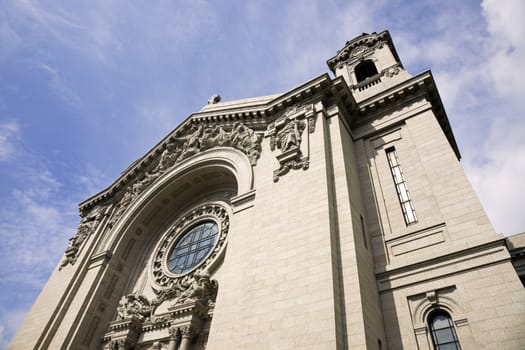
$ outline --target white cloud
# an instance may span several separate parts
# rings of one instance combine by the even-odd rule
[[[482,3],[483,13],[486,19],[488,35],[484,43],[485,51],[477,70],[483,79],[487,90],[485,100],[478,98],[480,106],[478,117],[484,118],[488,128],[482,138],[467,148],[464,160],[466,169],[473,184],[497,231],[502,232],[507,235],[525,231],[525,221],[520,204],[525,196],[525,187],[523,183],[525,172],[525,123],[523,91],[525,90],[525,73],[520,67],[525,60],[525,26],[522,15],[525,11],[525,4],[521,1],[510,1],[500,2],[489,0]],[[476,87],[472,84],[466,87],[475,91]]]
[[[204,29],[213,27],[215,22],[215,14],[208,1],[198,0],[183,2],[161,1],[142,6],[124,0],[110,1],[99,0],[84,2],[56,1],[42,6],[40,2],[29,0],[10,1],[4,5],[8,11],[7,19],[0,23],[0,35],[7,38],[22,38],[26,46],[32,48],[38,43],[51,42],[59,43],[63,47],[93,60],[118,68],[118,59],[129,60],[129,55],[146,57],[153,56],[160,48],[164,51],[176,52],[182,44],[189,42]]]
[[[80,103],[80,99],[78,95],[68,86],[68,84],[62,75],[54,68],[47,64],[41,63],[40,68],[49,75],[50,79],[50,86],[57,96],[59,96],[63,101],[72,106],[78,106]]]
[[[84,169],[81,174],[76,177],[76,181],[78,186],[81,190],[79,197],[83,198],[87,198],[99,192],[105,188],[110,185],[113,179],[108,178],[107,174],[93,165],[86,165]]]
[[[14,120],[10,120],[6,121],[0,121],[0,162],[10,160],[16,149],[16,142],[19,137],[19,130],[18,123]]]
[[[482,2],[483,12],[488,24],[490,54],[487,72],[496,91],[503,96],[512,98],[514,102],[520,102],[523,106],[523,91],[525,91],[525,75],[521,66],[525,60],[525,23],[522,16],[525,12],[525,2],[518,0],[505,1],[505,2],[491,0],[487,0]]]
[[[348,40],[369,29],[375,30],[372,20],[375,9],[374,4],[362,2],[352,2],[341,5],[333,1],[326,1],[322,2],[311,0],[309,1],[288,1],[282,3],[283,16],[279,32],[286,33],[282,37],[275,41],[275,45],[272,49],[272,55],[277,55],[280,62],[277,68],[279,73],[280,79],[288,82],[285,86],[291,87],[312,78],[314,74],[320,74],[327,71],[326,60],[336,54],[337,50],[343,47]],[[320,18],[326,18],[329,13],[331,20],[323,20]],[[252,25],[262,25],[256,22]]]

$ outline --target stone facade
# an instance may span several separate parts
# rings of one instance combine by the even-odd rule
[[[347,43],[328,63],[336,78],[323,74],[284,94],[222,103],[218,95],[212,96],[205,107],[188,118],[141,159],[131,165],[110,187],[80,204],[81,221],[60,262],[10,345],[10,349],[434,349],[434,320],[450,322],[448,330],[464,349],[522,349],[525,345],[525,291],[515,270],[523,272],[523,241],[509,240],[495,233],[459,163],[460,154],[430,71],[412,77],[403,67],[387,31],[362,35]]]

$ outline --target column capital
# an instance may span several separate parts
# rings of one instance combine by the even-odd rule
[[[181,333],[183,338],[186,338],[191,339],[198,334],[198,330],[195,326],[191,325],[187,326],[185,326],[180,328]]]

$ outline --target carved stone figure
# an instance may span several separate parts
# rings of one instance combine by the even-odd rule
[[[150,316],[152,309],[148,300],[144,297],[140,295],[131,294],[122,297],[119,303],[117,310],[117,320],[121,320],[132,317],[135,317],[142,320]]]
[[[247,127],[241,123],[235,123],[232,132],[232,146],[244,152],[249,158],[254,166],[260,155],[261,150],[260,141],[261,143],[260,136],[256,134],[253,130]]]
[[[175,164],[180,154],[179,150],[174,142],[169,142],[166,146],[165,150],[162,152],[160,160],[158,164],[152,173],[159,173],[161,174]]]
[[[109,222],[109,226],[112,227],[118,220],[123,213],[124,213],[128,206],[135,197],[136,195],[136,191],[138,191],[137,187],[134,188],[133,185],[132,186],[128,186],[123,196],[117,206],[117,207],[112,215],[110,220]]]
[[[155,341],[149,349],[150,350],[164,350],[168,348],[167,345],[163,344],[162,342],[156,341]]]
[[[293,106],[289,108],[273,123],[269,124],[265,136],[270,138],[270,149],[274,151],[279,148],[281,152],[276,157],[279,163],[279,168],[274,171],[273,182],[279,181],[279,177],[287,173],[292,169],[307,169],[309,166],[309,160],[308,147],[306,147],[306,156],[301,149],[301,144],[303,140],[302,134],[308,124],[308,133],[314,133],[316,118],[314,111],[313,105],[306,105],[304,106]]]
[[[117,340],[112,340],[107,343],[104,347],[104,350],[126,350],[131,349],[131,347],[126,340],[127,339],[115,339]]]
[[[213,142],[216,146],[228,146],[230,143],[230,136],[222,127],[218,126],[214,127]]]
[[[293,121],[288,122],[284,128],[278,133],[277,138],[277,147],[281,149],[283,153],[293,148],[299,148],[301,141],[301,134],[305,124],[296,120],[291,120]]]
[[[199,125],[192,128],[192,132],[188,135],[184,137],[184,143],[181,154],[180,159],[184,159],[199,152],[201,143],[200,143],[203,132],[203,125]]]
[[[173,303],[175,305],[182,304],[186,302],[199,301],[204,304],[207,304],[209,300],[214,300],[216,296],[217,290],[217,282],[214,280],[210,280],[210,276],[208,272],[204,271],[196,274],[192,283],[183,291],[177,296]]]

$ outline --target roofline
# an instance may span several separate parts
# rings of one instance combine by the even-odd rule
[[[114,182],[102,190],[79,203],[79,209],[81,213],[98,203],[112,196],[129,183],[137,174],[151,166],[151,162],[161,154],[166,145],[179,132],[188,128],[195,123],[205,123],[213,121],[226,123],[245,122],[250,126],[260,130],[273,120],[272,116],[299,102],[324,90],[336,87],[341,91],[341,86],[346,87],[346,94],[351,95],[350,91],[341,76],[332,80],[326,72],[283,94],[279,95],[275,98],[265,103],[261,103],[250,106],[227,106],[223,109],[216,109],[209,111],[200,111],[191,114],[147,152],[128,166]]]

